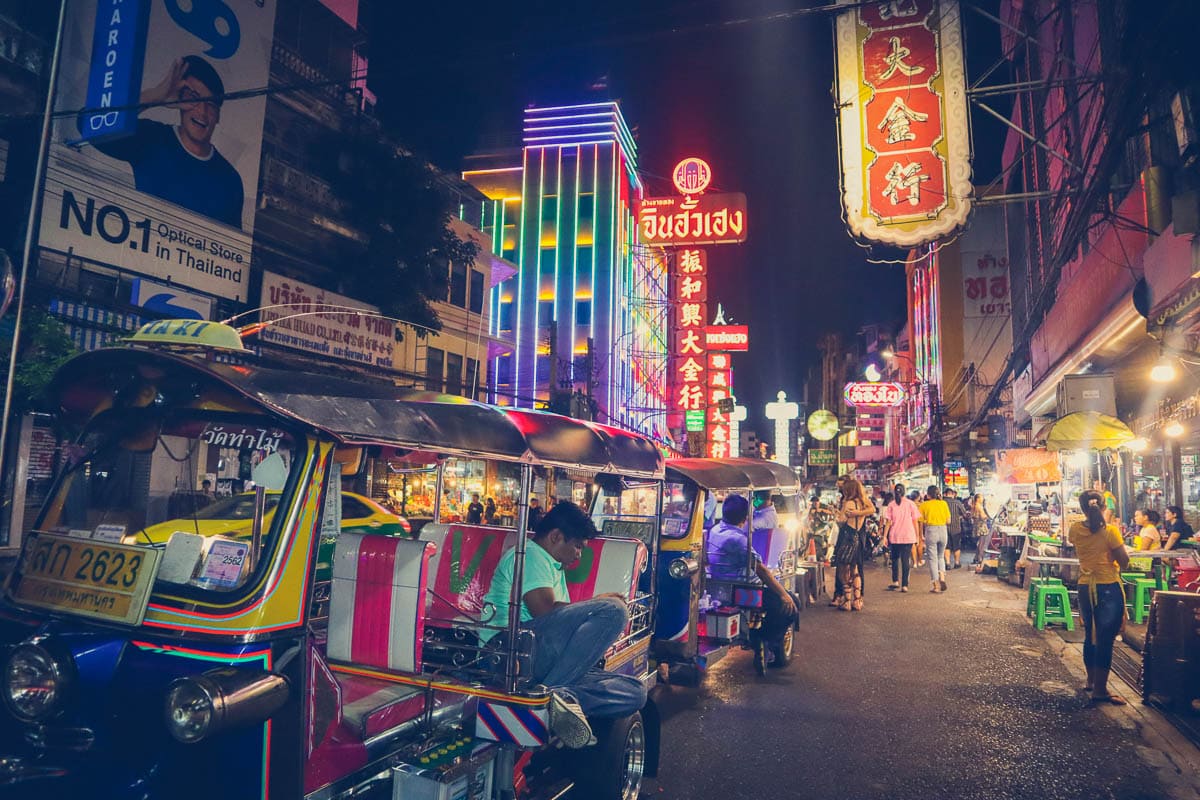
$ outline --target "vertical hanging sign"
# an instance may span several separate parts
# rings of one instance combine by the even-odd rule
[[[679,412],[699,412],[701,416],[707,408],[708,390],[705,329],[707,320],[707,301],[708,297],[707,262],[705,251],[693,248],[685,248],[677,251],[670,282],[670,297],[674,317],[670,367],[671,381],[674,387],[671,399],[671,410]]]
[[[840,4],[856,6],[839,14],[836,23],[837,95],[844,218],[853,237],[907,248],[943,238],[967,224],[972,198],[969,125],[960,13],[958,0],[889,0],[865,6],[853,0],[840,0]]]

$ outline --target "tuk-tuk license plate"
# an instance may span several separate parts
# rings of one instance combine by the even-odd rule
[[[160,549],[112,544],[33,531],[27,536],[11,592],[14,600],[26,605],[87,616],[121,624],[138,625],[142,621],[162,554]]]

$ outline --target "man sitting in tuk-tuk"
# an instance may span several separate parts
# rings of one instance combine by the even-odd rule
[[[568,747],[582,747],[595,742],[587,717],[623,717],[641,709],[646,701],[646,688],[637,678],[602,671],[595,666],[624,631],[629,621],[626,599],[612,592],[571,604],[563,566],[577,562],[588,540],[598,535],[588,514],[572,503],[558,503],[541,518],[526,549],[522,587],[524,592],[520,610],[521,627],[533,633],[535,644],[531,674],[532,681],[552,689],[551,728]],[[500,559],[484,602],[496,609],[490,620],[492,625],[504,625],[508,619],[516,549],[510,549]],[[497,631],[486,629],[480,636],[487,642]]]
[[[797,612],[794,600],[749,545],[745,525],[749,512],[749,504],[745,497],[731,493],[723,500],[721,519],[708,533],[706,551],[709,579],[728,581],[760,581],[767,590],[763,594],[763,609],[765,616],[762,634],[768,641],[782,635],[788,626],[795,623]]]

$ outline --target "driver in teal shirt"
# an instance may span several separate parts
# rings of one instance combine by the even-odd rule
[[[613,592],[571,604],[564,568],[577,562],[588,540],[598,534],[589,516],[573,503],[558,503],[541,518],[526,548],[520,612],[521,628],[533,633],[534,647],[530,676],[534,683],[545,685],[552,690],[551,727],[568,747],[582,747],[595,742],[587,718],[623,717],[641,709],[646,702],[646,687],[635,678],[599,670],[596,665],[626,628],[629,618],[626,600]],[[515,548],[502,555],[485,599],[485,623],[502,629],[508,623],[515,557]],[[487,628],[480,633],[483,641],[490,641],[499,631]]]

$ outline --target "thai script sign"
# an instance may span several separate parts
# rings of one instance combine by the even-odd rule
[[[394,368],[393,360],[397,352],[395,337],[396,323],[378,316],[380,309],[366,303],[270,272],[264,272],[260,302],[260,321],[266,324],[259,334],[261,343],[272,344],[374,367]],[[361,309],[361,314],[352,309]]]
[[[1017,449],[1001,450],[996,452],[996,477],[999,482],[1009,484],[1054,483],[1062,479],[1057,453],[1037,448],[1021,448]]]
[[[960,14],[958,0],[891,0],[865,5],[849,0],[840,0],[840,4],[856,6],[839,14],[836,23],[837,94],[843,191],[843,210],[848,227],[854,237],[899,246],[914,246],[947,236],[965,225],[970,211],[972,193],[967,101]]]
[[[870,382],[851,382],[844,387],[844,400],[850,407],[869,406],[899,406],[904,400],[905,392],[902,386],[894,383]]]
[[[723,193],[699,196],[646,198],[639,203],[639,228],[641,243],[649,245],[684,245],[738,243],[746,241],[746,196],[741,193]]]
[[[749,348],[748,326],[730,325],[723,325],[719,326],[708,326],[705,332],[706,344],[709,349],[727,352],[747,352]]]

